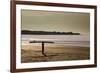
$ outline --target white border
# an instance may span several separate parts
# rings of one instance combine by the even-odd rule
[[[60,66],[66,66],[81,65],[94,64],[94,9],[88,9],[80,8],[76,8],[62,7],[58,7],[44,6],[39,6],[31,5],[33,6],[29,5],[16,5],[16,68],[19,69],[28,68],[32,68],[47,67],[52,67],[57,66],[55,67]],[[86,13],[90,13],[90,41],[91,39],[90,44],[90,49],[91,47],[90,52],[90,60],[86,60],[74,61],[65,61],[61,62],[63,61],[53,62],[47,62],[33,63],[21,63],[21,48],[20,44],[21,46],[21,40],[20,42],[21,38],[20,39],[21,35],[21,32],[20,34],[21,28],[21,9],[34,10],[39,10],[54,11],[58,11],[73,12],[79,12]]]

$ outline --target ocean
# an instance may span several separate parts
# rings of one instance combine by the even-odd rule
[[[36,45],[41,46],[41,43],[30,43],[30,41],[46,41],[55,42],[53,43],[45,43],[46,46],[54,47],[55,46],[61,47],[65,46],[63,47],[68,46],[76,46],[85,47],[89,47],[90,45],[90,36],[85,34],[81,35],[83,34],[79,35],[23,35],[21,36],[22,44],[23,45],[31,45],[38,46]]]

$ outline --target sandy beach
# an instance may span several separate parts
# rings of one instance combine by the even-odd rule
[[[22,45],[21,54],[21,62],[23,63],[38,62],[42,62],[57,61],[62,61],[77,60],[85,60],[90,58],[89,55],[90,55],[90,51],[89,47],[85,47],[73,46],[60,46],[62,47],[54,46],[56,47],[45,46],[45,54],[48,56],[43,56],[41,52],[42,48],[41,50],[41,46],[27,45]]]

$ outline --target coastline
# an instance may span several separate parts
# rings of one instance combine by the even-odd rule
[[[42,51],[41,46],[37,46],[31,45],[32,46],[28,45],[22,45],[21,54],[21,61],[22,63],[37,62],[42,62],[57,61],[62,61],[77,60],[86,60],[90,58],[89,54],[90,56],[90,48],[88,47],[80,47],[78,46],[74,47],[76,46],[72,47],[74,46],[62,47],[45,47],[45,54],[48,56],[46,57],[41,54],[41,49]]]

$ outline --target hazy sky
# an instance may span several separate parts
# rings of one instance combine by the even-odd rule
[[[58,12],[42,11],[27,10],[23,10],[21,11],[22,23],[21,21],[22,25],[22,30],[26,30],[41,31],[51,31],[66,32],[72,32],[85,33],[89,33],[90,27],[89,29],[90,25],[89,27],[90,23],[90,14],[88,13],[80,13],[64,12]]]

